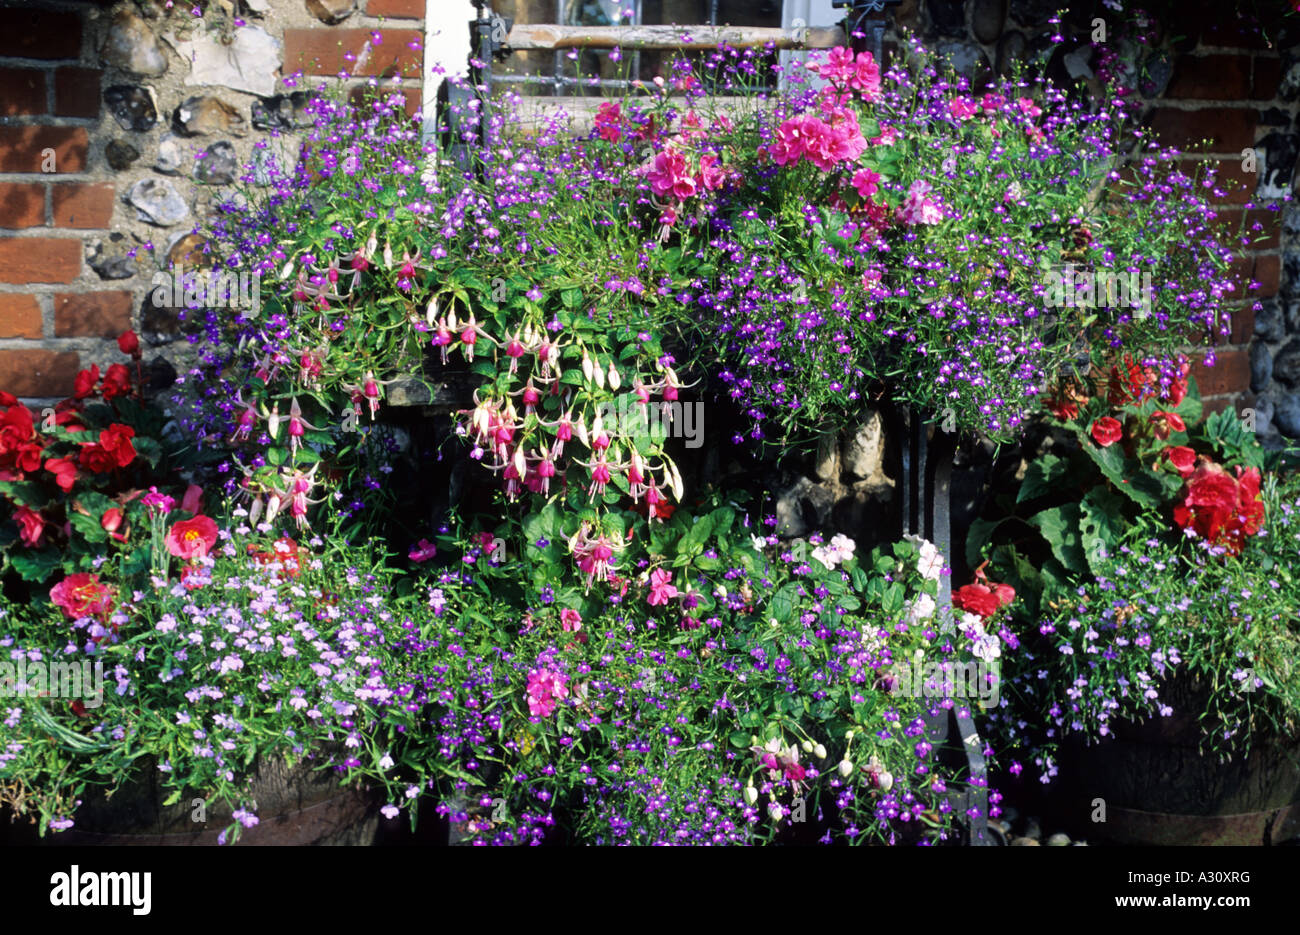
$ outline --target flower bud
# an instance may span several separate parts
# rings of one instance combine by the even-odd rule
[[[827,757],[828,753],[824,745],[818,743],[813,748],[812,753],[819,759],[824,759]]]
[[[850,776],[854,769],[854,764],[847,757],[838,764],[838,770],[841,776],[845,778]]]
[[[880,789],[884,792],[889,792],[892,787],[894,780],[892,774],[887,771],[882,771],[878,776],[878,784]]]
[[[748,805],[753,806],[756,802],[759,796],[758,789],[751,784],[745,787],[744,792],[744,799]]]
[[[811,753],[813,750],[813,743],[809,740],[805,739],[801,744],[802,748],[805,753]]]
[[[581,369],[585,382],[592,382],[594,374],[594,366],[590,357],[584,349],[581,362]]]
[[[598,362],[593,362],[593,378],[598,388],[603,389],[605,388],[605,372],[598,364]]]
[[[607,380],[609,386],[611,390],[616,391],[621,387],[621,379],[615,367],[613,360],[611,360],[608,371]]]

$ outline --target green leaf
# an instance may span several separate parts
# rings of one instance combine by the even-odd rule
[[[1059,489],[1059,482],[1067,472],[1069,462],[1065,459],[1049,452],[1029,463],[1015,502],[1020,503],[1054,492]]]
[[[1094,574],[1101,574],[1106,555],[1112,554],[1124,533],[1127,523],[1124,513],[1125,502],[1118,494],[1099,486],[1093,488],[1085,497],[1081,505],[1080,535],[1085,558]]]
[[[1067,569],[1079,573],[1086,573],[1088,568],[1084,552],[1080,529],[1081,509],[1078,503],[1070,503],[1039,512],[1028,520],[1039,529],[1051,547],[1053,554]]]
[[[30,552],[15,554],[10,560],[13,567],[24,580],[39,583],[46,581],[60,566],[61,558],[58,552],[49,550],[38,552]]]

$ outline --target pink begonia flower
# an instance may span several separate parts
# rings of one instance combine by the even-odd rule
[[[678,596],[678,591],[675,586],[670,583],[672,578],[671,572],[661,569],[655,569],[650,574],[650,592],[647,598],[647,603],[652,606],[666,605],[671,598]]]
[[[911,185],[905,200],[898,210],[900,220],[906,224],[939,224],[943,219],[944,215],[938,198],[932,194],[932,186],[924,180],[917,179]]]
[[[564,631],[573,632],[581,630],[582,620],[580,613],[576,610],[569,608],[565,608],[560,611],[561,626]]]
[[[699,183],[705,189],[711,191],[717,190],[723,186],[725,179],[725,173],[717,156],[713,154],[706,154],[700,157],[700,164]]]
[[[567,679],[563,674],[546,669],[530,671],[527,682],[526,695],[529,711],[531,716],[547,717],[553,712],[559,700],[568,696]]]
[[[432,558],[436,555],[436,546],[427,540],[422,538],[416,545],[411,548],[408,554],[409,559],[417,563],[422,563]]]

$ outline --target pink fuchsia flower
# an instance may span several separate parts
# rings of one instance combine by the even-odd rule
[[[652,606],[666,605],[669,600],[677,596],[678,592],[675,586],[671,583],[672,577],[671,573],[663,569],[655,569],[650,574],[650,591],[647,597],[647,603]]]
[[[903,203],[898,210],[900,220],[906,224],[926,224],[931,225],[940,223],[944,217],[940,201],[933,193],[932,186],[924,180],[918,179],[913,182]]]
[[[215,521],[208,517],[200,515],[188,520],[175,523],[165,536],[164,542],[169,554],[188,561],[205,557],[217,541],[217,527]]]
[[[582,620],[580,613],[576,610],[569,608],[563,608],[560,612],[560,618],[562,629],[568,632],[575,632],[581,630]]]
[[[411,548],[408,554],[408,558],[417,563],[423,563],[433,558],[436,554],[436,546],[427,540],[422,538],[416,545]]]
[[[537,717],[548,717],[553,712],[559,701],[568,696],[567,679],[562,673],[543,668],[531,671],[528,677],[526,688],[526,699],[528,704],[530,715]]]

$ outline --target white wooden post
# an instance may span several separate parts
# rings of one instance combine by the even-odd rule
[[[422,129],[425,140],[431,136],[436,125],[438,91],[445,78],[455,76],[463,77],[467,74],[468,60],[471,50],[469,23],[476,15],[472,0],[426,0],[424,48],[424,67],[422,97]],[[438,65],[445,71],[440,74],[433,70]]]

